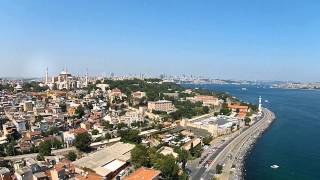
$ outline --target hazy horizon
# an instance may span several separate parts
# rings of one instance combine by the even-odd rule
[[[0,4],[0,63],[0,77],[43,77],[47,66],[51,75],[57,75],[66,65],[72,74],[84,74],[87,68],[92,75],[116,73],[114,74],[140,74],[157,75],[161,74],[178,75],[191,75],[222,79],[251,80],[267,80],[317,82],[320,76],[320,50],[320,15],[317,11],[320,7],[320,2],[312,1],[290,1],[286,0],[254,1],[243,0],[230,2],[220,1],[132,1],[42,1],[38,0],[30,1],[22,1],[2,0]]]

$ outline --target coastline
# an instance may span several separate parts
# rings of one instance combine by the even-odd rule
[[[246,175],[247,171],[246,172],[245,166],[247,162],[247,158],[249,157],[251,153],[253,148],[255,148],[256,144],[261,137],[262,137],[264,133],[266,133],[268,129],[269,129],[276,119],[276,118],[273,112],[272,111],[273,117],[268,125],[264,126],[262,130],[257,131],[257,133],[244,144],[243,145],[240,149],[239,156],[240,157],[236,163],[235,173],[239,179],[243,180],[246,179]]]
[[[202,176],[205,179],[209,179],[214,176],[220,180],[241,179],[245,179],[245,168],[244,170],[245,157],[253,146],[256,141],[271,125],[274,121],[275,117],[274,113],[264,107],[262,117],[254,123],[247,129],[228,143],[215,157],[212,164],[206,169]],[[217,174],[215,169],[219,164],[223,166],[222,172],[221,174]]]

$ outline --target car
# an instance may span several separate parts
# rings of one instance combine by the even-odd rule
[[[120,172],[118,176],[123,177],[125,174],[126,173],[125,170],[124,170],[120,171]]]

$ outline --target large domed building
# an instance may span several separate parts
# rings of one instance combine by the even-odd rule
[[[50,89],[54,89],[55,86],[56,88],[57,89],[61,90],[65,89],[67,90],[80,88],[85,87],[88,85],[88,75],[87,73],[85,78],[83,78],[72,76],[72,74],[68,72],[67,68],[65,68],[58,76],[54,76],[51,78],[51,82],[49,82],[48,72],[48,68],[46,71],[45,82],[45,84],[49,86]]]

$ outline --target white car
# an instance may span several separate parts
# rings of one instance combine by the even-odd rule
[[[125,174],[125,170],[124,170],[120,171],[120,172],[118,176],[123,177]]]

